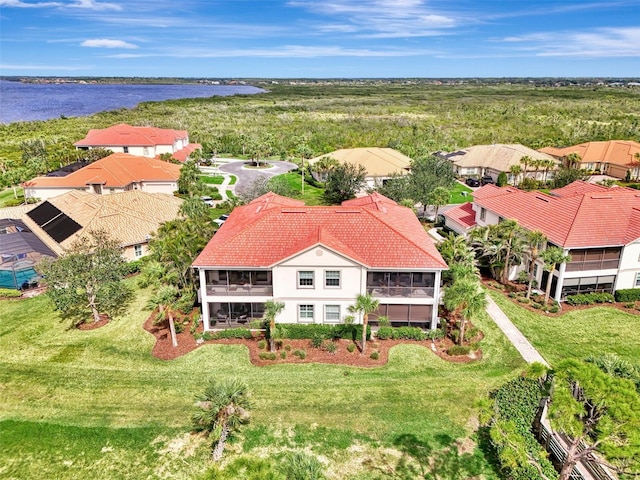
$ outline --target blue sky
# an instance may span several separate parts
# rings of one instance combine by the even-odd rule
[[[41,76],[246,77],[295,78],[572,76],[640,77],[640,0],[509,0],[225,0],[66,0],[0,0],[0,74]]]

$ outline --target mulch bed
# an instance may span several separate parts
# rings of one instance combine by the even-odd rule
[[[198,344],[188,329],[177,335],[178,347],[172,346],[168,324],[154,325],[152,315],[144,323],[143,328],[157,339],[152,351],[155,357],[165,360],[172,360],[188,353],[205,344],[233,344],[246,346],[249,352],[249,357],[252,363],[257,366],[263,366],[287,363],[323,363],[365,367],[374,367],[386,364],[388,360],[389,350],[394,346],[400,344],[416,344],[427,348],[442,359],[457,363],[469,363],[483,358],[481,350],[476,351],[473,357],[465,355],[459,356],[450,356],[446,354],[446,349],[453,345],[450,339],[437,340],[432,348],[432,341],[388,340],[374,340],[367,342],[366,355],[361,355],[358,347],[352,352],[347,351],[347,346],[354,342],[347,340],[335,340],[337,348],[335,353],[330,353],[319,348],[312,348],[310,340],[284,340],[282,348],[276,351],[276,360],[266,360],[259,357],[260,353],[269,351],[258,347],[259,341],[265,338],[262,334],[255,334],[254,339],[228,339],[210,340]],[[296,350],[305,350],[306,358],[302,359],[292,354]],[[288,346],[290,346],[285,359],[280,358],[280,353]],[[377,360],[373,360],[370,356],[376,350],[379,355]],[[201,325],[197,332],[203,331]]]
[[[105,314],[100,314],[100,320],[97,322],[81,323],[77,328],[82,331],[93,330],[104,326],[110,322],[109,316]]]

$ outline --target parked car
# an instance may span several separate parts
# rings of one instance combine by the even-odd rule
[[[211,196],[200,196],[201,199],[207,206],[212,207],[214,206],[214,202]]]
[[[229,215],[230,214],[224,214],[222,215],[213,221],[219,226],[223,226],[221,225],[224,224],[227,219]]]
[[[466,185],[470,187],[476,187],[480,186],[480,182],[478,179],[471,177],[470,177],[465,180]]]
[[[486,175],[482,177],[481,182],[480,180],[481,185],[491,184],[495,184],[495,182],[491,176],[490,175]]]

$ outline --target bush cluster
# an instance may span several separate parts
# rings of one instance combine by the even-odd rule
[[[306,351],[304,350],[296,350],[291,354],[298,357],[301,359],[305,359],[306,357]]]
[[[221,330],[216,332],[212,332],[211,339],[252,339],[252,334],[250,330],[246,328],[231,328],[229,329]]]
[[[140,272],[142,266],[144,261],[143,259],[133,261],[124,263],[122,266],[122,276],[126,276],[136,274]]]
[[[2,288],[0,288],[0,297],[5,298],[16,298],[21,296],[21,292],[18,290]]]
[[[402,339],[405,340],[415,340],[422,341],[427,339],[427,334],[417,327],[380,327],[376,333],[376,337],[381,340],[391,339],[398,340]]]
[[[471,348],[470,346],[462,345],[455,345],[446,350],[447,355],[454,356],[458,356],[467,355],[471,352]]]
[[[557,473],[551,463],[547,458],[546,453],[532,433],[532,427],[543,392],[537,380],[522,377],[518,377],[495,390],[490,395],[494,403],[492,420],[489,425],[489,434],[492,446],[495,450],[505,478],[516,480],[538,480],[542,477],[536,467],[530,462],[529,458],[538,464],[547,478],[557,478]],[[526,458],[516,453],[523,450],[527,452]]]
[[[375,351],[370,354],[370,358],[373,360],[378,360],[379,358],[379,352],[377,351]]]
[[[313,339],[318,337],[322,340],[344,338],[342,339],[355,340],[361,338],[362,332],[362,325],[342,324],[336,325],[314,324],[305,325],[297,324],[292,324],[286,326],[285,338],[292,339]],[[367,327],[367,339],[371,338],[371,330],[369,324]]]
[[[260,352],[259,354],[259,358],[263,360],[276,360],[276,353],[268,352]]]
[[[593,292],[589,293],[572,295],[566,297],[566,304],[577,306],[578,305],[589,305],[597,303],[612,303],[616,300],[613,294],[604,292]]]
[[[619,302],[634,302],[640,300],[640,289],[620,289],[615,292],[615,300]]]
[[[351,343],[347,345],[347,350],[349,353],[353,353],[355,351],[356,347],[355,343]]]

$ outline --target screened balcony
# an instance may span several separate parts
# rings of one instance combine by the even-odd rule
[[[240,271],[234,270],[211,270],[206,272],[206,289],[207,295],[217,295],[221,296],[225,295],[250,296],[273,296],[272,275],[271,271],[265,270]]]
[[[389,297],[433,298],[434,292],[435,273],[431,272],[369,272],[367,275],[367,292],[373,296],[382,298]]]

